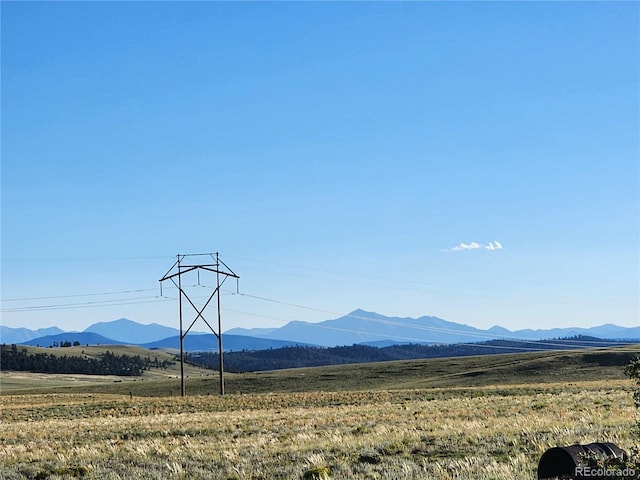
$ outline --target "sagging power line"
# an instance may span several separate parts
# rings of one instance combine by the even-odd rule
[[[161,290],[161,296],[143,296],[89,300],[84,302],[62,303],[53,303],[37,305],[15,306],[0,309],[1,313],[11,313],[74,309],[128,305],[147,304],[171,301],[179,298],[166,296]],[[375,319],[355,314],[348,314],[347,317],[360,319],[375,323],[437,333],[462,334],[469,338],[486,339],[495,339],[496,335],[485,333],[464,331],[456,329],[422,325],[408,324],[390,319]],[[237,294],[243,297],[270,303],[283,305],[306,310],[320,312],[338,316],[346,316],[341,313],[326,309],[267,297],[238,291],[236,287],[236,290],[226,292],[220,289],[219,294]],[[120,294],[148,292],[154,289],[128,289],[130,290],[111,291],[92,293],[81,293],[72,295],[44,296],[2,299],[2,303],[9,302],[72,298],[110,296]],[[498,339],[527,343],[533,340],[512,335],[500,335]],[[240,314],[285,321],[287,320],[261,314],[228,310],[222,310]],[[332,329],[355,333],[365,333],[376,336],[371,332],[342,329],[317,324],[311,324],[317,328]],[[198,286],[204,289],[217,289],[201,282],[197,269],[198,282],[189,285],[183,284],[182,289],[188,286]],[[394,336],[395,339],[403,341],[419,341],[418,337]],[[563,339],[565,346],[569,347],[575,342],[569,339]],[[579,340],[580,344],[591,343],[601,345],[603,341],[594,342]],[[190,296],[191,300],[209,298],[208,296]],[[554,341],[553,346],[563,346]],[[215,255],[213,254],[198,254],[189,256],[204,255]],[[175,262],[172,268],[177,267]],[[491,348],[499,348],[495,346]]]
[[[104,296],[120,294],[137,293],[153,291],[156,291],[156,289],[129,289],[131,290],[126,290],[103,292],[93,293],[71,294],[65,295],[45,296],[33,297],[7,298],[2,299],[3,302],[10,302],[27,301],[42,300],[55,299],[70,298],[89,297]]]

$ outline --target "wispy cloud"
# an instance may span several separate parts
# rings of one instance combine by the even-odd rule
[[[487,250],[501,250],[503,247],[501,243],[497,241],[493,241],[483,247]]]
[[[466,243],[462,242],[459,244],[449,249],[443,250],[445,252],[453,252],[473,250],[481,249],[493,251],[503,249],[501,242],[497,241],[493,241],[486,244],[481,244],[477,242]]]
[[[476,242],[472,242],[468,244],[463,243],[462,241],[460,244],[450,249],[450,251],[457,251],[472,250],[481,248],[481,245]]]

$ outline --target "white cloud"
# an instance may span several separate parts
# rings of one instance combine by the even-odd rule
[[[501,243],[497,241],[494,241],[484,246],[485,249],[490,250],[499,250],[503,248],[502,244]]]
[[[489,251],[499,250],[503,249],[503,245],[498,241],[493,241],[483,245],[476,242],[472,242],[467,244],[463,242],[447,250],[442,250],[445,252],[452,252],[473,250],[480,249],[491,250]]]
[[[471,244],[466,244],[462,241],[460,244],[450,249],[450,251],[460,251],[477,249],[481,247],[479,243],[474,242],[469,243]]]

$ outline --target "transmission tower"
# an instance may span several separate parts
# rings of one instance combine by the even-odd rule
[[[224,395],[223,360],[223,353],[220,306],[220,288],[229,277],[236,279],[236,289],[239,277],[219,258],[219,253],[214,253],[192,254],[178,254],[176,262],[172,266],[160,280],[161,296],[163,282],[169,280],[177,287],[179,294],[179,313],[180,347],[181,391],[181,395],[185,397],[184,354],[184,339],[198,319],[202,319],[218,340],[220,384],[220,395]],[[200,270],[215,273],[216,279],[216,286],[202,307],[198,308],[185,291],[183,285],[182,276],[196,271],[199,285],[200,283]],[[214,297],[217,297],[217,332],[202,314]],[[196,313],[195,318],[184,331],[183,326],[183,299],[192,306]],[[197,261],[203,259],[203,264]]]

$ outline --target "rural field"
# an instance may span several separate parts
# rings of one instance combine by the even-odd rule
[[[538,459],[551,446],[608,441],[628,450],[632,443],[631,431],[636,415],[632,396],[633,382],[624,376],[622,364],[640,351],[640,346],[604,350],[554,352],[336,366],[226,376],[227,396],[217,396],[217,378],[211,372],[190,367],[186,397],[177,396],[180,387],[174,371],[145,373],[145,378],[125,379],[1,372],[2,431],[0,441],[0,478],[5,479],[313,479],[535,479]]]

